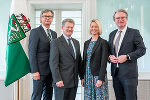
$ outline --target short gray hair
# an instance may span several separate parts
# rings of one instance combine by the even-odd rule
[[[126,14],[126,18],[128,18],[128,14],[126,10],[122,9],[118,9],[117,12],[116,10],[113,16],[113,20],[115,20],[115,14],[118,12],[122,12]]]
[[[73,23],[74,26],[75,24],[75,23],[73,19],[69,18],[65,19],[62,21],[62,26],[64,26],[66,22]]]
[[[54,17],[54,12],[52,10],[48,9],[43,9],[40,14],[40,18],[41,17],[43,16],[43,13],[51,12],[52,13],[52,17]]]

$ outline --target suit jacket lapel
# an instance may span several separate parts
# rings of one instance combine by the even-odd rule
[[[99,36],[92,50],[91,57],[97,48],[99,46],[101,37]]]
[[[51,34],[52,38],[53,39],[57,38],[54,32],[50,29]]]
[[[50,28],[50,30],[52,38],[53,40],[54,38],[54,34]]]
[[[129,37],[129,28],[127,28],[126,32],[122,41],[119,52],[120,52],[123,46],[126,42]]]
[[[43,28],[41,24],[39,27],[39,28],[41,32],[41,36],[43,36],[43,38],[47,41],[49,41],[49,39],[47,35],[46,34],[46,33]]]
[[[95,51],[98,46],[99,46],[101,37],[99,36],[96,43],[95,44],[92,50],[91,56]],[[87,50],[89,46],[90,40],[91,42],[91,38],[90,38],[85,45],[84,56],[85,54],[85,58],[86,60]]]
[[[78,50],[79,48],[77,42],[72,38],[73,43],[74,43],[76,53],[76,57],[79,51]]]
[[[113,43],[115,36],[117,32],[117,31],[116,29],[113,33],[113,34],[110,38],[110,46],[112,47],[109,47],[113,50],[111,50],[114,55],[116,55],[115,49],[113,45]]]
[[[89,46],[90,40],[92,39],[90,39],[85,43],[84,47],[85,45],[84,50],[84,52],[83,52],[85,56],[84,57],[85,60],[87,56],[87,50]]]
[[[60,36],[62,37],[60,37],[62,45],[63,45],[73,58],[74,58],[72,54],[71,48],[69,46],[63,35]]]

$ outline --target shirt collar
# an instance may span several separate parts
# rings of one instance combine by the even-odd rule
[[[67,40],[68,39],[70,38],[63,34],[64,38]],[[70,37],[71,38],[71,37]]]
[[[123,32],[121,33],[125,33],[127,29],[127,24],[123,30],[119,30],[118,28],[118,32],[121,31]]]
[[[47,31],[48,27],[47,29],[42,23],[42,26],[45,31],[46,33]]]
[[[63,34],[64,37],[68,44],[68,41],[69,37],[67,37],[67,36]],[[71,37],[70,36],[70,38],[71,38]],[[71,41],[72,41],[72,40],[71,39]]]

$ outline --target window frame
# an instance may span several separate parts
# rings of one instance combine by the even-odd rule
[[[82,27],[82,10],[80,10],[82,9],[78,10],[74,9],[76,10],[71,9],[67,9],[67,10],[62,9],[56,10],[58,9],[53,9],[54,13],[54,15],[55,21],[54,19],[55,23],[54,21],[55,24],[52,25],[55,25],[55,29],[51,29],[55,31],[56,31],[59,36],[58,37],[62,34],[62,30],[61,27],[62,27],[61,23],[63,18],[64,18],[66,17],[62,17],[62,12],[65,11],[81,11],[81,14],[79,18],[81,18],[81,24],[77,24],[80,25]],[[35,16],[35,26],[38,27],[39,25],[39,20],[36,20],[40,18],[40,14],[38,13],[39,14],[38,17],[36,12],[39,11],[43,10],[42,9],[38,9],[36,10],[35,8],[35,13],[36,13]],[[81,96],[81,97],[78,97],[79,98],[81,99],[79,100],[82,100],[82,92],[82,87],[80,81],[78,87],[77,91],[77,95],[79,95]],[[78,39],[81,43],[81,38],[82,30],[81,28],[81,31],[77,31],[80,32],[80,38]],[[72,18],[71,16],[70,18]],[[76,95],[76,99],[77,97]],[[75,33],[75,30],[74,31]]]

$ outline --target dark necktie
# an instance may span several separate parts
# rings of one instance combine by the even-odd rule
[[[119,31],[118,34],[119,34],[117,38],[116,39],[115,44],[114,47],[115,45],[116,56],[118,56],[118,48],[121,35],[121,32],[123,31]]]
[[[51,42],[52,38],[51,34],[50,29],[47,29],[48,37]]]
[[[69,38],[68,41],[69,46],[71,50],[73,57],[75,57],[75,55],[73,47],[71,43],[71,38]]]

